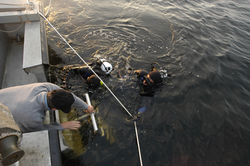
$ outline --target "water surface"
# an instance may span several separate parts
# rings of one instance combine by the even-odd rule
[[[110,77],[105,78],[105,82],[130,112],[134,114],[144,100],[138,93],[133,75],[133,70],[140,69],[150,70],[150,62],[157,62],[168,70],[171,76],[165,83],[162,90],[151,100],[146,112],[141,117],[138,127],[142,158],[145,166],[167,165],[172,166],[182,166],[225,165],[246,166],[250,164],[249,100],[250,82],[249,70],[250,66],[249,54],[250,36],[249,32],[250,0],[239,1],[225,0],[216,1],[212,0],[201,1],[175,0],[122,0],[118,1],[110,0],[79,0],[69,1],[53,1],[48,18],[57,29],[86,62],[98,55],[109,60],[115,68]],[[64,165],[132,165],[140,165],[135,135],[134,126],[126,120],[129,116],[106,89],[99,89],[99,95],[92,97],[94,105],[97,109],[98,126],[103,130],[97,134],[93,134],[90,121],[84,120],[82,129],[72,134],[79,135],[70,144],[80,147],[80,152],[72,150],[64,153]],[[61,77],[69,65],[84,64],[59,37],[52,28],[47,25],[47,34],[50,51],[52,70],[57,77],[50,81],[61,84]],[[73,86],[71,90],[80,97],[86,92],[81,79],[76,77],[72,82]],[[127,77],[123,81],[116,76],[119,70],[126,71]],[[45,7],[49,4],[49,0],[43,0]],[[69,115],[65,120],[71,120]],[[79,115],[71,113],[73,117]]]

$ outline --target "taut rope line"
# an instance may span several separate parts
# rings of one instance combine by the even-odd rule
[[[38,11],[37,11],[40,16],[44,18],[42,19],[45,19],[49,24],[56,32],[64,41],[74,52],[84,63],[98,78],[98,79],[102,81],[104,85],[114,97],[125,110],[132,118],[133,116],[131,114],[126,108],[113,93],[108,87],[105,83],[94,71],[84,60],[74,49],[65,39],[65,38],[61,36],[61,35],[53,26],[46,18],[46,17],[41,14],[43,13],[41,13]]]
[[[125,110],[132,118],[133,116],[131,114],[126,108],[113,93],[108,87],[105,83],[93,70],[84,60],[74,49],[61,35],[54,27],[46,18],[46,17],[42,15],[43,14],[38,11],[37,11],[38,13],[42,18],[48,22],[48,23],[56,32],[63,40],[74,52],[84,63],[99,79],[100,80],[102,81],[104,85],[109,91],[118,102]],[[141,154],[139,141],[137,129],[135,120],[134,122],[135,130],[137,143],[139,156],[140,161],[140,165],[143,166]]]

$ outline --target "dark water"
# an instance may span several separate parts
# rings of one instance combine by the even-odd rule
[[[138,93],[135,86],[135,79],[130,73],[135,69],[141,69],[150,70],[150,62],[157,62],[163,67],[167,68],[171,76],[165,83],[162,90],[156,96],[152,98],[146,112],[142,115],[138,127],[142,158],[144,166],[213,166],[250,166],[250,109],[249,105],[250,78],[249,74],[250,64],[249,52],[250,42],[250,0],[226,0],[192,0],[122,0],[118,1],[110,0],[76,0],[70,1],[60,0],[53,0],[48,18],[51,22],[81,56],[84,60],[88,61],[98,53],[110,61],[115,67],[111,78],[104,78],[107,84],[130,112],[134,114],[144,99]],[[97,109],[98,125],[103,131],[96,135],[92,133],[91,122],[85,123],[75,139],[71,143],[83,148],[82,152],[66,152],[64,158],[64,165],[93,165],[97,166],[106,165],[140,165],[133,124],[126,121],[129,116],[106,89],[102,89],[98,96],[94,97],[92,101]],[[77,56],[69,49],[52,29],[47,24],[48,43],[51,49],[52,64],[59,68],[56,73],[60,73],[60,66],[83,64]],[[80,79],[75,78],[72,91],[79,96],[86,92]],[[117,76],[118,69],[125,69],[129,77],[125,80],[120,80]],[[49,0],[43,0],[44,5],[48,6]],[[57,78],[56,83],[60,85],[60,78]]]

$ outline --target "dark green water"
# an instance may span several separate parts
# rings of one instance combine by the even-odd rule
[[[138,127],[142,158],[144,166],[240,166],[250,166],[250,109],[249,104],[250,78],[249,74],[250,64],[249,52],[250,40],[250,0],[226,0],[196,0],[192,1],[186,0],[137,0],[133,1],[127,0],[114,1],[88,0],[58,1],[52,0],[52,5],[48,19],[67,40],[86,62],[98,54],[109,60],[115,68],[110,78],[105,78],[105,82],[125,106],[134,115],[143,99],[138,93],[135,86],[135,79],[128,70],[128,79],[122,81],[117,76],[119,69],[143,69],[150,70],[150,62],[157,62],[168,70],[172,77],[164,85],[162,91],[152,98],[146,112],[142,115]],[[87,149],[84,153],[75,158],[71,158],[72,150],[64,156],[64,165],[85,165],[89,166],[118,165],[131,166],[140,165],[133,124],[126,121],[129,116],[108,91],[104,89],[97,96],[93,97],[93,101],[98,111],[96,115],[99,119],[98,124],[103,130],[102,134],[93,135],[91,124],[84,124],[80,131],[82,135],[82,146]],[[52,65],[66,66],[83,63],[63,42],[48,24],[47,31],[48,43],[51,49]],[[72,91],[80,97],[86,91],[81,79],[75,78],[73,84]],[[42,0],[45,6],[49,4],[49,0]],[[60,77],[53,81],[60,85]],[[60,75],[60,69],[55,73]]]

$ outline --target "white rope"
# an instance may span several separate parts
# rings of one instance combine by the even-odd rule
[[[64,41],[75,53],[84,63],[98,78],[102,81],[105,86],[113,96],[120,104],[127,112],[131,117],[133,117],[130,113],[126,108],[113,93],[108,87],[105,83],[93,70],[84,60],[71,46],[61,35],[53,26],[46,18],[46,17],[42,15],[39,11],[37,11],[39,15],[45,19],[49,24],[56,32]],[[135,129],[137,143],[139,156],[140,161],[140,165],[143,166],[141,154],[139,141],[137,129],[136,125],[136,121],[134,121]]]
[[[47,11],[45,15],[46,19],[47,18],[51,5],[51,1],[53,0],[50,0],[49,6]]]
[[[108,87],[105,83],[94,71],[84,60],[73,48],[61,35],[53,26],[46,18],[46,17],[41,14],[43,13],[41,13],[38,11],[37,11],[39,15],[45,19],[49,24],[56,32],[64,41],[74,52],[84,63],[98,78],[99,80],[103,82],[103,84],[109,91],[119,103],[132,118],[133,116],[131,114],[126,108],[113,93]]]
[[[143,166],[142,162],[141,153],[139,139],[137,131],[136,122],[135,120],[134,122],[135,128],[136,142],[137,140],[138,151],[140,160],[141,166]]]
[[[10,33],[14,32],[18,30],[22,27],[23,23],[22,21],[22,24],[20,25],[21,26],[16,29],[17,30],[8,31],[0,30],[0,32],[9,33]]]

